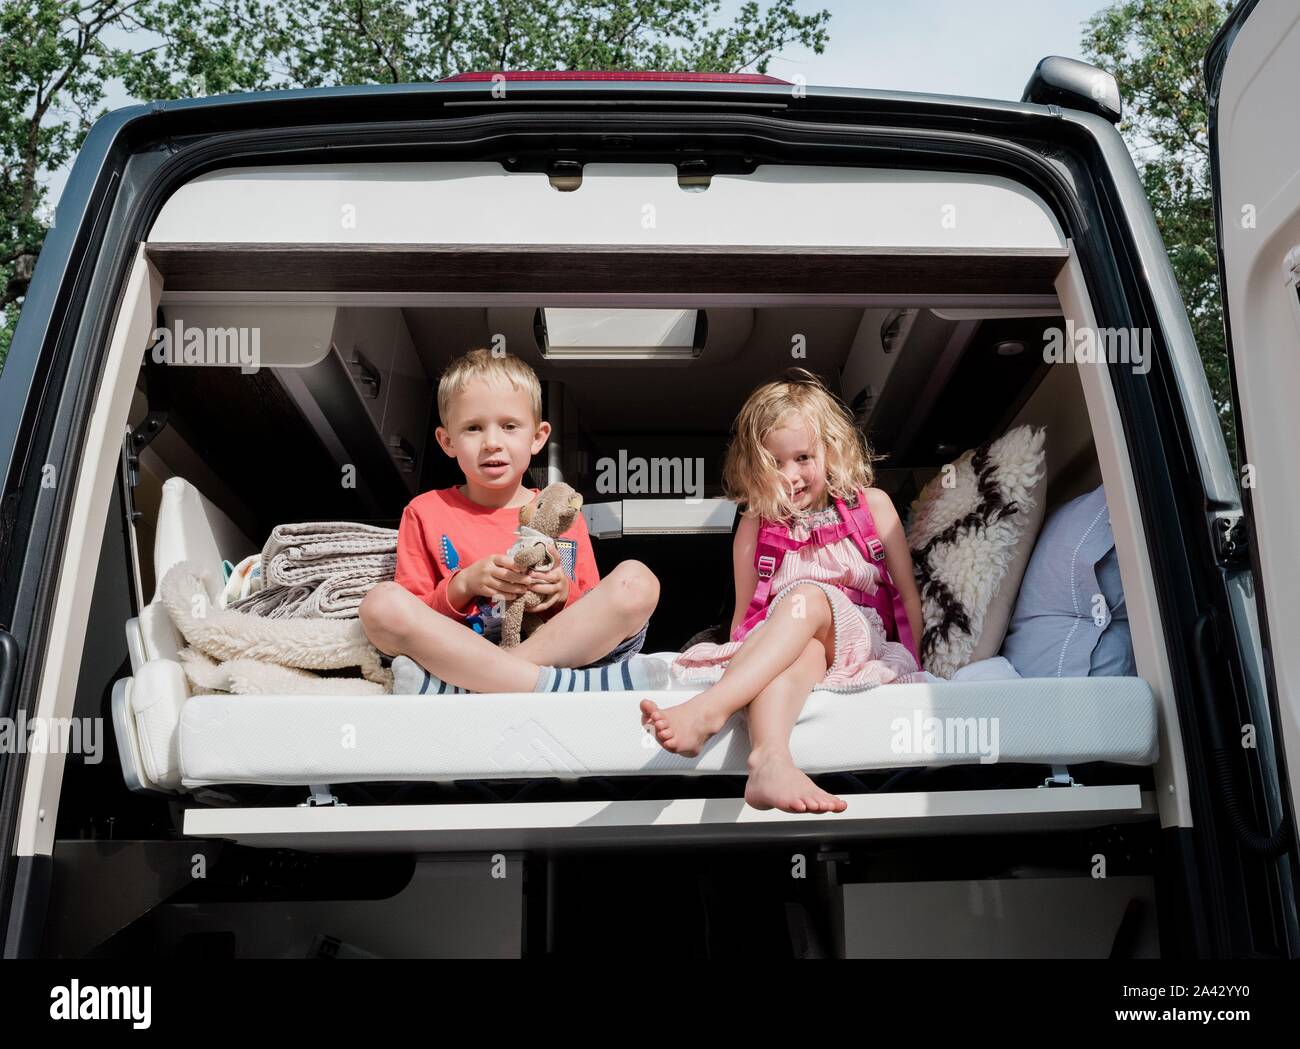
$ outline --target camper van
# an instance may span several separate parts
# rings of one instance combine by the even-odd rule
[[[1300,955],[1294,815],[1300,778],[1300,565],[1293,534],[1300,519],[1300,132],[1293,105],[1300,13],[1268,1],[1240,4],[1207,56],[1221,265],[1241,454],[1233,464],[1166,252],[1118,125],[1121,89],[1107,72],[1061,57],[1040,62],[1019,102],[803,86],[756,74],[468,73],[437,83],[285,91],[151,103],[110,112],[91,128],[58,204],[0,381],[0,713],[0,927],[6,958],[638,956],[1284,958]],[[731,423],[750,389],[795,365],[810,369],[843,399],[879,457],[876,480],[908,522],[978,455],[995,464],[1002,437],[1027,434],[1039,458],[977,614],[971,649],[935,681],[811,695],[791,739],[796,761],[848,808],[822,815],[760,811],[744,805],[745,719],[737,716],[696,758],[667,753],[640,729],[637,693],[403,695],[323,669],[313,691],[197,678],[191,623],[162,585],[179,564],[216,614],[231,577],[283,523],[344,522],[393,529],[413,496],[460,481],[435,439],[437,378],[452,358],[481,345],[520,356],[538,372],[552,438],[530,469],[534,487],[562,479],[579,491],[600,570],[635,557],[662,582],[644,651],[668,658],[730,620],[735,507],[720,476]],[[645,935],[649,894],[677,914],[670,934]],[[956,508],[949,539],[983,530],[978,502]],[[932,725],[979,729],[962,748]],[[1031,632],[1066,629],[1034,649]]]

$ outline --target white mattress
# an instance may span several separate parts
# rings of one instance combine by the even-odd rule
[[[733,717],[697,758],[668,754],[641,730],[638,703],[647,694],[663,707],[685,701],[690,693],[664,692],[353,697],[200,695],[184,701],[179,731],[181,783],[190,787],[211,784],[303,785],[354,782],[638,775],[744,773],[748,744],[743,714]],[[976,763],[993,756],[999,763],[1072,764],[1099,761],[1151,766],[1158,757],[1156,706],[1150,687],[1141,678],[1029,679],[893,685],[854,694],[812,693],[792,734],[791,749],[798,765],[810,773]],[[961,752],[945,751],[962,739],[955,729],[970,733]]]

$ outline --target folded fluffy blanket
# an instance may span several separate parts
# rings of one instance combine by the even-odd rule
[[[217,692],[241,694],[377,695],[386,691],[380,683],[352,677],[322,677],[303,670],[246,658],[215,661],[194,648],[186,647],[179,652],[179,657],[195,694]]]
[[[218,608],[209,598],[198,566],[191,562],[179,562],[164,575],[160,588],[162,600],[171,620],[192,648],[220,662],[255,660],[272,668],[262,673],[264,683],[283,678],[275,672],[282,669],[315,670],[359,668],[363,679],[380,684],[384,691],[391,690],[391,671],[381,665],[379,652],[369,643],[358,620],[302,619],[270,619],[247,614],[230,608]],[[247,677],[250,669],[242,664],[237,668],[226,667],[222,672],[231,675],[238,671]],[[274,683],[258,691],[275,691]],[[332,678],[319,680],[343,681],[348,679]]]

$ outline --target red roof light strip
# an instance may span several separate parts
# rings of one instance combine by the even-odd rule
[[[709,72],[605,71],[508,71],[504,72],[475,71],[460,73],[444,78],[440,82],[489,82],[498,77],[506,81],[649,81],[672,82],[707,82],[745,84],[763,84],[792,86],[790,81],[762,74]]]

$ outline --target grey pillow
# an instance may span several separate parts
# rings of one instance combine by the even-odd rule
[[[1010,626],[1001,653],[1023,677],[1135,676],[1136,672],[1128,620],[1104,489],[1100,487],[1061,506],[1049,516],[1040,534],[1024,576]]]

